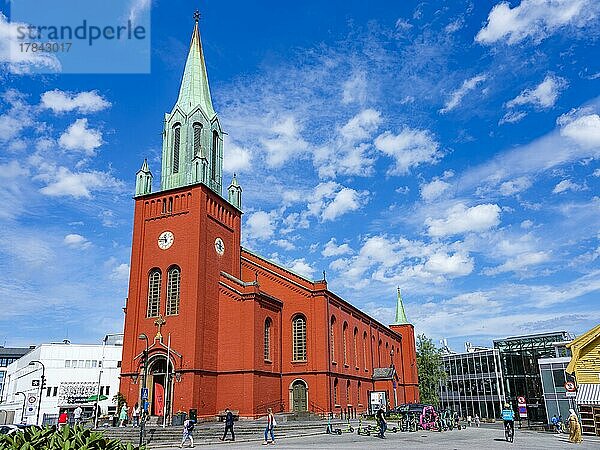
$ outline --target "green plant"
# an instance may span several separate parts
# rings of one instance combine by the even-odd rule
[[[143,448],[135,447],[130,443],[124,444],[117,440],[105,438],[102,432],[85,429],[81,426],[72,427],[66,426],[57,431],[55,427],[47,427],[41,430],[31,427],[11,435],[0,435],[0,448],[8,450],[143,450]]]
[[[124,395],[120,392],[117,392],[113,397],[112,401],[117,405],[117,413],[119,413],[121,409],[122,405],[126,403],[126,399]]]
[[[431,339],[422,334],[417,337],[416,348],[420,399],[421,403],[430,404],[437,407],[439,404],[439,394],[438,389],[441,382],[445,381],[447,375],[443,368],[442,359],[442,353],[441,349],[436,348]]]

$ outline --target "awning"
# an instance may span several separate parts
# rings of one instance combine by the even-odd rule
[[[577,386],[576,403],[579,405],[600,405],[600,384],[580,384]]]

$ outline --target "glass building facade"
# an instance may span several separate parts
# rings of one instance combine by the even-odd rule
[[[442,356],[444,368],[448,378],[440,384],[440,403],[442,408],[449,407],[463,417],[477,415],[481,418],[499,418],[505,396],[499,350],[476,348],[464,353],[449,353]]]
[[[494,348],[499,351],[505,391],[507,401],[512,404],[514,410],[517,411],[517,397],[522,396],[526,398],[528,417],[529,422],[546,423],[547,414],[541,375],[537,360],[545,358],[554,358],[556,354],[556,343],[569,341],[573,338],[565,331],[537,334],[523,336],[511,337],[494,341]]]
[[[562,416],[564,424],[569,416],[569,409],[577,409],[575,405],[575,398],[566,396],[565,382],[570,381],[576,382],[574,378],[571,374],[566,373],[565,370],[570,361],[571,357],[563,357],[559,358],[548,358],[539,360],[539,367],[546,413],[546,419],[549,424],[553,415]]]

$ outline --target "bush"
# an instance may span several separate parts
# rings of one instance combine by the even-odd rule
[[[72,427],[66,426],[57,432],[56,427],[47,427],[41,430],[34,427],[29,427],[22,431],[9,435],[0,435],[0,448],[8,450],[143,450],[129,443],[125,444],[117,440],[112,440],[104,437],[102,432],[85,429],[81,426]]]

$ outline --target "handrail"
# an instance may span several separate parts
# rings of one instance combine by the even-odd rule
[[[283,412],[284,410],[284,403],[280,400],[275,400],[275,401],[264,403],[262,403],[258,405],[254,408],[254,413],[255,415],[262,414],[262,413],[266,414],[268,408],[272,408],[274,413],[279,412]]]

